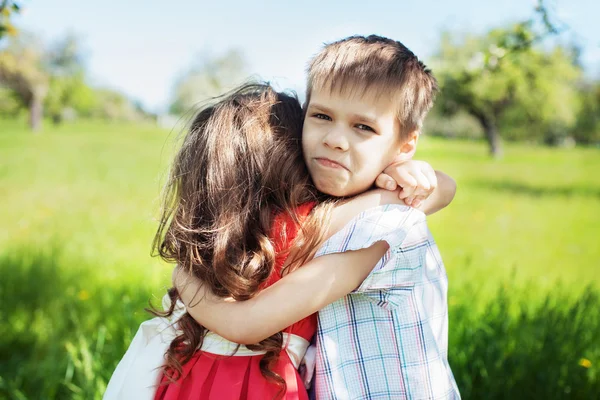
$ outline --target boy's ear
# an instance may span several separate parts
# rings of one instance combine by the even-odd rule
[[[408,135],[408,139],[399,147],[397,154],[395,158],[395,162],[404,162],[412,159],[416,151],[417,146],[420,132],[419,130],[415,130]]]

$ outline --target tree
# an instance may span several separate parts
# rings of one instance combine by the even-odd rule
[[[15,117],[23,108],[20,101],[13,91],[7,88],[0,87],[0,116]]]
[[[198,103],[219,95],[232,88],[237,84],[244,80],[246,76],[246,62],[242,53],[237,50],[231,50],[218,57],[213,57],[206,55],[200,57],[200,61],[180,77],[175,84],[174,89],[173,101],[170,107],[170,112],[176,114],[182,114],[192,109]]]
[[[86,70],[84,60],[85,59],[80,42],[76,35],[71,33],[49,46],[45,56],[45,68],[50,75],[48,95],[45,100],[46,111],[55,123],[61,123],[66,111],[74,111],[78,115],[89,116],[96,104],[97,99],[93,89],[86,84]]]
[[[49,76],[44,67],[44,53],[40,42],[31,35],[22,34],[13,39],[0,53],[0,85],[13,91],[19,100],[29,111],[29,125],[33,131],[37,131],[41,128],[43,113],[43,102],[48,90]]]
[[[43,43],[33,35],[21,32],[18,36],[10,37],[8,43],[0,52],[0,86],[4,91],[9,90],[11,99],[16,99],[20,106],[29,110],[30,115],[29,122],[33,131],[38,131],[41,127],[44,111],[57,123],[61,122],[65,112],[70,110],[72,114],[90,116],[98,100],[94,90],[86,84],[86,70],[84,62],[84,57],[79,41],[75,35],[70,34],[48,46]],[[6,109],[14,108],[14,104],[10,102],[1,105]]]
[[[550,52],[539,49],[533,45],[544,36],[534,31],[534,21],[530,20],[502,29],[495,29],[483,36],[468,36],[458,39],[447,33],[442,36],[440,51],[437,55],[437,73],[442,89],[442,94],[438,100],[443,111],[448,114],[463,110],[477,119],[485,134],[492,156],[501,156],[500,129],[503,124],[510,120],[537,127],[554,127],[564,132],[574,125],[578,109],[578,103],[575,85],[581,74],[580,68],[575,65],[573,55],[563,48],[557,46]],[[541,12],[543,23],[549,25],[548,32],[556,31],[547,20],[547,12]]]
[[[96,91],[86,84],[83,72],[72,76],[50,76],[49,89],[44,102],[46,113],[52,120],[56,124],[61,123],[66,115],[70,113],[77,116],[89,117],[97,106],[99,96]]]
[[[582,89],[580,94],[581,94],[582,105],[581,110],[577,119],[577,123],[574,130],[574,137],[578,143],[591,144],[595,143],[600,144],[600,82],[586,84]]]
[[[46,51],[46,68],[51,75],[58,76],[70,76],[79,74],[85,72],[85,58],[81,43],[77,36],[73,33],[68,33],[62,38],[49,45]]]

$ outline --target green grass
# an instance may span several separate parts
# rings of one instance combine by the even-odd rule
[[[177,134],[151,126],[98,123],[79,123],[55,128],[47,125],[45,132],[33,136],[17,121],[0,121],[0,320],[0,398],[64,398],[85,399],[100,398],[105,384],[141,321],[149,317],[143,310],[149,300],[160,297],[169,281],[170,267],[150,256],[150,246],[157,223],[160,192]],[[484,143],[423,138],[417,157],[456,178],[459,190],[451,207],[430,218],[430,225],[439,246],[450,278],[450,360],[464,398],[593,398],[600,390],[600,345],[596,339],[600,333],[600,275],[596,272],[600,258],[600,149],[550,149],[507,144],[504,160],[489,160]]]
[[[456,179],[458,186],[457,195],[450,208],[430,218],[430,225],[445,260],[454,294],[458,294],[463,284],[471,284],[483,290],[492,289],[509,277],[513,284],[532,283],[546,291],[560,280],[577,290],[591,283],[598,287],[600,275],[594,273],[600,259],[600,248],[597,244],[600,226],[600,152],[596,149],[553,149],[512,145],[507,147],[505,159],[499,161],[488,158],[485,146],[481,143],[446,141],[425,138],[417,156],[431,162],[434,167],[448,173]]]

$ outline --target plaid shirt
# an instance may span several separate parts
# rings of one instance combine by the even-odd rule
[[[426,224],[425,215],[419,211],[405,206],[389,205],[370,209],[358,216],[319,248],[316,256],[365,248],[378,241],[386,240],[390,248],[361,286],[348,296],[329,305],[318,313],[319,325],[317,333],[317,356],[314,383],[316,399],[459,399],[460,395],[447,360],[448,317],[447,312],[447,276],[437,247]]]

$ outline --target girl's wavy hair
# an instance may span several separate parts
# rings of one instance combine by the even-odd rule
[[[299,204],[319,200],[302,157],[301,142],[303,111],[296,96],[277,92],[267,84],[246,84],[201,110],[194,119],[174,159],[164,195],[164,205],[159,227],[154,240],[153,249],[165,261],[177,264],[190,274],[198,278],[216,295],[241,301],[249,299],[258,293],[273,271],[277,254],[269,235],[276,216],[282,213],[289,214],[297,225],[301,221],[295,210]],[[182,333],[171,343],[166,355],[165,375],[173,382],[181,375],[182,367],[202,345],[207,330],[187,313],[177,322]],[[330,207],[326,202],[313,210],[310,217],[302,223],[300,233],[288,253],[295,253],[294,259],[286,268],[293,269],[305,263],[322,238],[328,222]],[[263,376],[280,386],[279,396],[286,391],[285,380],[272,370],[282,349],[282,334],[278,333],[248,348],[267,351],[259,363]],[[164,312],[152,311],[156,316],[171,316],[179,296],[176,289],[170,288],[171,308]],[[284,242],[286,238],[273,238]]]

